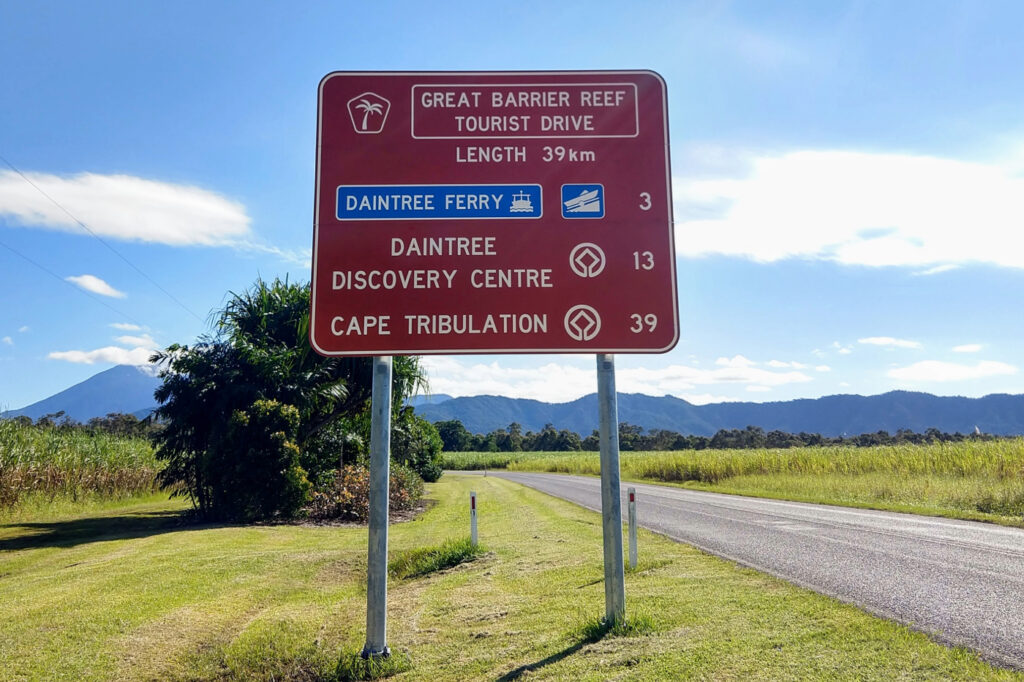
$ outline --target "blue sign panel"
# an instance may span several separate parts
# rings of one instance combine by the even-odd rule
[[[563,218],[603,218],[605,214],[605,200],[603,184],[564,184],[561,188],[561,212]]]
[[[337,187],[336,219],[343,221],[362,220],[408,220],[540,218],[542,214],[542,187],[537,184],[492,184],[488,185],[344,185]]]

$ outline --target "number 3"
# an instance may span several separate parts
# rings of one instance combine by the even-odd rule
[[[650,210],[652,207],[651,199],[651,195],[647,192],[640,193],[641,202],[639,206],[640,209],[646,211]]]

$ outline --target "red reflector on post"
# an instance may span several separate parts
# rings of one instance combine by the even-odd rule
[[[635,502],[634,495],[635,494],[631,492],[629,495],[629,502]]]

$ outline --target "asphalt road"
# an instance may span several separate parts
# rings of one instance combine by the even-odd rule
[[[941,641],[974,649],[991,662],[1024,670],[1024,530],[973,522],[700,492],[662,486],[624,483],[622,509],[626,521],[626,487],[636,487],[639,525],[676,540],[858,606],[870,612],[909,625]],[[600,512],[600,482],[598,478],[551,474],[488,472],[592,509]]]

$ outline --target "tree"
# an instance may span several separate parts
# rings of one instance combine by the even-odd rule
[[[449,452],[469,451],[472,440],[472,435],[458,419],[453,420],[439,421],[434,424],[442,441],[444,451]]]
[[[431,482],[438,480],[442,473],[441,462],[442,442],[437,430],[431,423],[416,415],[411,407],[405,407],[393,427],[391,439],[391,455],[394,460],[409,467],[418,474],[424,481]]]
[[[559,442],[558,432],[551,423],[546,423],[539,433],[534,434],[532,433],[527,436],[529,445],[527,449],[531,451],[557,451]]]
[[[164,484],[180,486],[205,516],[238,519],[256,518],[266,514],[285,514],[308,490],[306,478],[316,480],[339,464],[339,455],[330,452],[329,443],[346,439],[345,429],[361,429],[372,388],[372,360],[368,358],[325,358],[313,352],[308,342],[310,299],[310,287],[277,280],[270,284],[259,280],[250,290],[233,295],[216,317],[216,332],[193,346],[173,345],[151,358],[162,365],[163,385],[154,393],[161,404],[156,413],[167,425],[155,438],[159,457],[168,463],[161,475]],[[289,463],[282,478],[274,472],[263,472],[280,484],[278,504],[234,504],[222,479],[225,459],[232,460],[240,451],[253,462],[253,474],[259,475],[261,467],[276,466],[282,462],[276,439],[264,432],[266,419],[252,421],[254,411],[262,415],[259,401],[272,401],[283,414],[297,414],[294,428],[279,431],[298,451],[298,460]],[[426,385],[417,357],[396,357],[393,364],[393,403],[401,407],[406,396]],[[263,443],[261,452],[250,450],[250,442]],[[248,485],[253,479],[243,478],[238,484]]]
[[[641,438],[643,429],[641,426],[629,424],[628,422],[620,422],[618,426],[618,433],[620,450],[629,451],[636,450]]]
[[[508,428],[508,435],[510,451],[519,452],[523,450],[523,445],[524,437],[522,431],[522,426],[517,422],[512,422]]]

